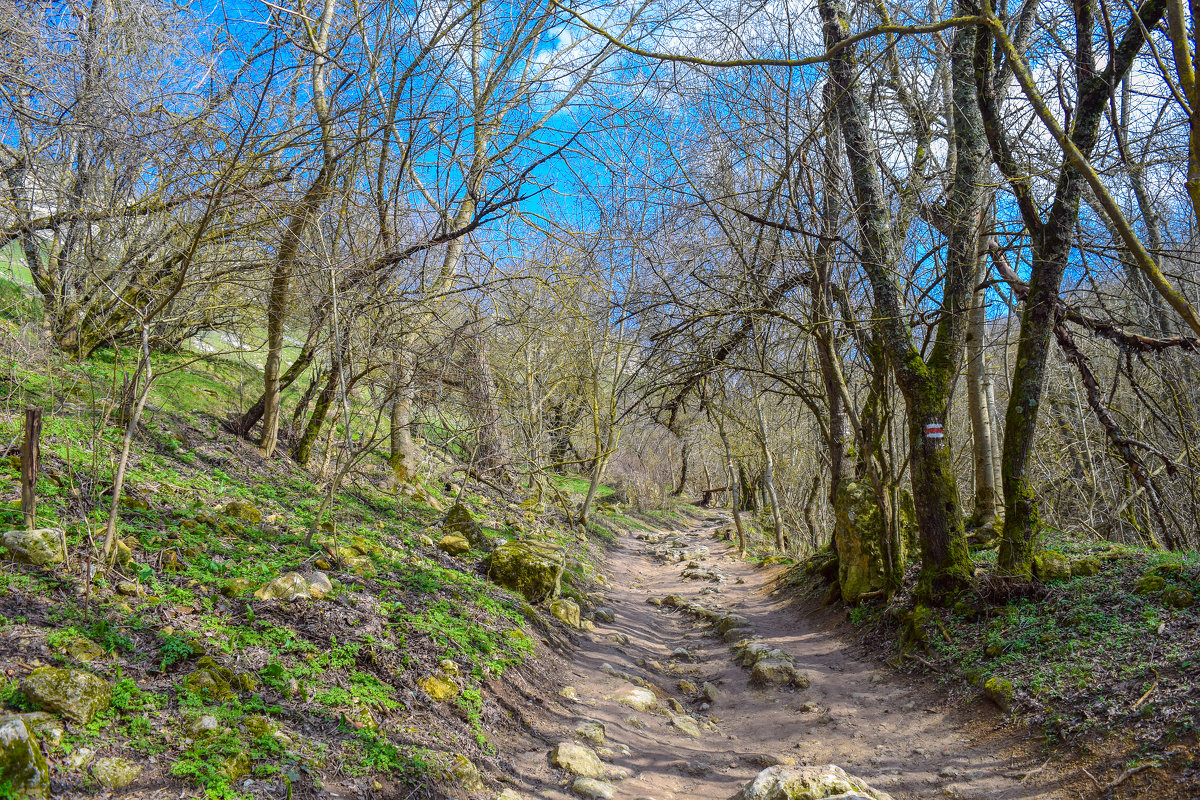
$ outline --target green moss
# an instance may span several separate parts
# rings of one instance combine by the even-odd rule
[[[1012,682],[1002,677],[992,677],[985,681],[983,691],[986,697],[991,700],[1004,711],[1010,710],[1013,704],[1015,691]]]

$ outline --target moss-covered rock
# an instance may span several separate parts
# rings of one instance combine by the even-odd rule
[[[57,714],[70,722],[88,724],[111,705],[111,688],[108,682],[94,675],[80,670],[65,668],[42,667],[32,671],[21,684],[22,691],[38,708]]]
[[[1003,710],[1008,711],[1012,708],[1014,697],[1014,688],[1011,681],[1002,677],[994,676],[984,683],[983,692],[985,696]]]
[[[470,510],[463,503],[456,503],[447,513],[443,523],[443,531],[448,535],[458,536],[467,540],[473,549],[486,553],[493,549],[494,544],[471,514]]]
[[[565,624],[576,628],[580,628],[580,607],[575,601],[569,598],[561,597],[555,599],[550,602],[549,607],[550,613],[557,619]]]
[[[50,796],[50,783],[49,766],[34,738],[20,715],[0,715],[0,780],[8,784],[8,797],[18,800],[43,800]]]
[[[1162,601],[1166,606],[1179,609],[1183,609],[1191,607],[1195,601],[1193,595],[1189,590],[1181,588],[1172,588],[1163,592],[1162,597]]]
[[[1164,578],[1151,572],[1144,575],[1139,579],[1134,588],[1134,593],[1142,595],[1152,594],[1160,592],[1164,589],[1165,585]]]
[[[442,537],[437,544],[438,549],[452,556],[457,557],[465,555],[469,553],[471,549],[471,543],[463,536],[449,534]]]
[[[185,679],[184,685],[187,691],[200,697],[209,702],[223,703],[233,700],[236,696],[231,687],[229,681],[216,670],[209,668],[202,668],[196,670]]]
[[[562,549],[552,544],[527,540],[515,540],[496,548],[488,558],[488,578],[501,586],[520,593],[533,603],[555,598],[561,593],[561,581],[566,562]]]
[[[67,655],[73,660],[80,663],[87,663],[103,658],[105,654],[104,649],[91,640],[84,637],[75,637],[67,642],[64,648]]]
[[[461,690],[451,677],[444,674],[434,674],[419,678],[417,682],[419,687],[424,691],[434,700],[438,702],[448,702],[459,696]]]
[[[251,770],[252,763],[250,755],[243,751],[235,754],[225,759],[222,764],[221,773],[231,781],[239,780],[249,774]]]
[[[1071,562],[1062,554],[1052,550],[1041,550],[1034,554],[1032,567],[1034,575],[1042,581],[1053,581],[1069,579],[1072,574]]]
[[[443,764],[437,771],[440,779],[469,792],[476,792],[483,791],[485,787],[481,776],[477,768],[464,754],[447,754]]]
[[[226,597],[235,598],[255,589],[256,582],[248,578],[234,578],[223,581],[220,585],[220,593]]]
[[[14,530],[4,533],[0,542],[7,551],[8,557],[18,562],[41,566],[50,566],[66,561],[65,534],[61,529],[53,528],[31,530]]]
[[[843,600],[848,603],[855,602],[864,594],[882,589],[885,579],[883,549],[884,521],[870,487],[859,482],[842,480],[835,498],[835,527],[834,540],[837,546],[838,578]]]
[[[252,524],[256,524],[260,523],[262,519],[262,515],[258,508],[248,501],[235,499],[226,504],[224,508],[224,513],[229,516],[240,521]]]
[[[1070,568],[1072,576],[1094,576],[1100,573],[1101,563],[1096,559],[1088,557],[1071,562]]]
[[[270,719],[264,716],[256,715],[245,718],[244,725],[247,731],[253,736],[261,736],[271,734],[272,727]]]
[[[254,597],[260,600],[275,600],[322,599],[332,591],[332,585],[325,573],[315,572],[309,579],[295,572],[289,572],[273,580],[256,591]]]
[[[23,720],[28,731],[36,737],[51,746],[58,746],[65,734],[65,729],[61,720],[56,716],[48,712],[39,711],[23,713],[19,715]]]
[[[134,782],[140,774],[142,769],[139,765],[127,760],[118,758],[100,758],[92,766],[92,774],[102,786],[110,790],[116,790],[124,788]]]

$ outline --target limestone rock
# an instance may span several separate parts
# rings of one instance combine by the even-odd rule
[[[235,499],[226,504],[224,508],[224,513],[229,516],[244,522],[251,524],[257,524],[261,522],[262,518],[261,512],[250,502],[243,500]]]
[[[456,535],[445,535],[438,541],[437,548],[452,556],[457,557],[464,555],[470,552],[471,548],[471,544],[466,538]]]
[[[202,715],[190,724],[187,729],[188,736],[193,739],[199,739],[206,738],[216,733],[221,729],[218,720],[213,715]]]
[[[596,800],[611,800],[615,795],[616,787],[605,781],[589,777],[580,777],[575,780],[572,786],[573,791],[582,796]]]
[[[1135,586],[1134,591],[1137,594],[1151,594],[1159,592],[1163,590],[1165,586],[1165,581],[1161,576],[1151,573],[1147,573],[1141,577]]]
[[[575,601],[568,598],[558,598],[551,601],[549,608],[551,614],[557,619],[566,624],[576,628],[580,627],[580,610],[579,606]]]
[[[700,738],[702,734],[698,724],[692,717],[685,715],[676,715],[671,718],[672,724],[675,728],[691,738]]]
[[[1010,711],[1014,698],[1014,688],[1010,680],[999,677],[992,677],[985,682],[983,690],[984,695],[1004,711]]]
[[[333,590],[333,586],[327,575],[323,572],[319,571],[315,571],[308,579],[309,587],[309,596],[314,599],[322,599],[329,595]]]
[[[202,668],[196,670],[186,678],[184,684],[186,689],[192,693],[210,702],[224,703],[235,699],[235,695],[228,680],[215,669]]]
[[[1083,558],[1070,563],[1071,576],[1094,576],[1098,574],[1101,566],[1099,561],[1093,558]]]
[[[796,669],[791,660],[783,658],[766,658],[756,662],[751,669],[750,678],[751,682],[761,687],[772,686],[793,685],[801,689],[807,688],[810,684],[810,680]]]
[[[443,531],[449,536],[456,536],[466,540],[470,543],[470,547],[485,553],[493,551],[493,544],[466,506],[461,503],[457,503],[448,511],[443,524]]]
[[[1033,555],[1033,574],[1042,581],[1063,580],[1070,578],[1072,574],[1071,564],[1067,558],[1060,553],[1050,550],[1042,550]]]
[[[890,795],[870,787],[865,781],[851,776],[835,765],[818,766],[773,766],[763,770],[734,796],[733,800],[823,800],[836,797],[848,798],[863,797],[873,800],[892,800]]]
[[[576,735],[591,742],[594,746],[600,746],[604,744],[606,730],[604,724],[596,721],[581,721],[575,726],[574,731]]]
[[[237,597],[255,588],[255,582],[248,578],[234,578],[222,582],[220,586],[220,592],[223,596],[233,598]]]
[[[61,529],[48,528],[29,531],[15,530],[5,532],[0,542],[7,551],[8,557],[18,562],[41,566],[47,566],[61,563],[66,560],[65,543],[65,535]]]
[[[303,599],[322,599],[332,591],[332,585],[327,576],[321,572],[315,572],[311,578],[307,578],[296,572],[288,572],[264,585],[254,593],[254,597],[259,600],[274,600],[287,601]]]
[[[593,614],[594,621],[604,624],[612,624],[615,620],[615,612],[610,608],[606,607],[596,608]]]
[[[490,555],[488,561],[488,578],[499,585],[522,594],[529,602],[534,603],[558,597],[566,561],[562,549],[556,545],[528,540],[515,540],[497,547]]]
[[[608,769],[591,748],[583,745],[571,742],[563,742],[556,745],[550,752],[550,760],[553,765],[579,776],[595,778],[607,777]]]
[[[638,711],[649,712],[656,712],[660,710],[659,702],[653,691],[640,687],[630,686],[618,694],[617,699],[618,703],[625,705]]]
[[[100,758],[92,765],[92,772],[97,781],[104,787],[110,790],[122,789],[135,781],[143,769],[138,765],[128,760],[117,758]]]
[[[39,711],[23,713],[19,715],[24,722],[27,730],[37,738],[44,741],[52,746],[58,746],[65,734],[65,729],[61,720],[51,713]]]
[[[105,654],[104,650],[97,644],[89,639],[82,637],[72,638],[66,645],[65,650],[68,656],[75,661],[82,663],[86,663],[103,658]]]
[[[16,800],[43,800],[50,796],[49,766],[39,746],[27,728],[21,715],[0,715],[0,775],[9,786],[10,796]]]
[[[69,721],[80,724],[87,724],[102,712],[108,709],[111,703],[111,688],[108,682],[92,674],[78,670],[65,668],[41,667],[30,673],[22,683],[22,691],[38,708],[55,713]]]

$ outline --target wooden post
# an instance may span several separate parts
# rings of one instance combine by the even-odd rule
[[[38,408],[30,408],[25,411],[24,439],[21,451],[21,505],[27,530],[33,530],[36,525],[36,484],[39,472],[40,444],[40,437],[42,426],[42,410]]]

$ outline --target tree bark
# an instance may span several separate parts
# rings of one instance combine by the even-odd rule
[[[338,0],[324,0],[323,10],[315,31],[310,29],[309,43],[314,54],[311,76],[312,104],[321,129],[322,165],[305,193],[298,208],[290,217],[283,233],[271,278],[267,308],[267,353],[264,368],[261,450],[264,456],[271,457],[277,444],[282,390],[280,375],[285,323],[288,309],[290,281],[298,261],[304,236],[333,185],[335,170],[332,119],[326,94],[326,74],[328,40]]]
[[[413,384],[414,370],[406,363],[398,366],[390,411],[390,427],[389,438],[390,442],[389,463],[393,471],[393,479],[397,486],[413,481],[417,476],[417,456],[411,430],[412,420],[412,409],[415,388]]]
[[[1004,574],[1022,578],[1030,577],[1034,548],[1042,525],[1037,499],[1028,471],[1047,374],[1047,363],[1061,281],[1070,260],[1084,178],[1068,158],[1060,171],[1048,216],[1044,222],[1030,202],[1021,202],[1021,211],[1032,234],[1031,277],[1022,316],[1016,360],[1006,412],[1001,469],[1006,521],[999,551],[999,570]],[[1069,142],[1087,159],[1098,141],[1100,123],[1108,100],[1144,45],[1144,31],[1155,29],[1165,12],[1166,0],[1147,0],[1138,10],[1139,22],[1129,25],[1103,72],[1097,72],[1094,48],[1096,0],[1082,0],[1075,5],[1077,102]],[[1018,192],[1027,196],[1022,176],[1017,175],[1003,139],[995,99],[986,90],[980,99],[994,160]],[[979,76],[991,76],[990,63],[978,72]]]
[[[872,136],[869,113],[861,91],[854,51],[843,44],[851,31],[842,0],[819,0],[826,46],[839,48],[830,60],[830,78],[836,90],[838,115],[857,203],[861,262],[871,284],[881,335],[907,409],[911,459],[910,473],[922,550],[921,594],[939,602],[966,584],[970,569],[954,465],[945,435],[951,380],[958,367],[965,338],[971,278],[975,270],[982,160],[985,151],[975,101],[974,66],[975,31],[969,27],[956,31],[951,58],[954,117],[955,173],[948,204],[950,231],[946,273],[935,342],[928,363],[916,348],[899,288],[894,279],[890,211],[878,172],[878,152]],[[955,5],[956,13],[963,13],[961,0]]]
[[[976,289],[973,295],[966,346],[967,350],[967,378],[966,389],[968,409],[972,427],[974,471],[974,508],[971,518],[972,527],[980,527],[994,520],[996,513],[995,450],[994,428],[988,401],[991,382],[985,359],[985,350],[987,330],[986,287]],[[986,279],[986,260],[981,256],[974,282],[977,287]]]

